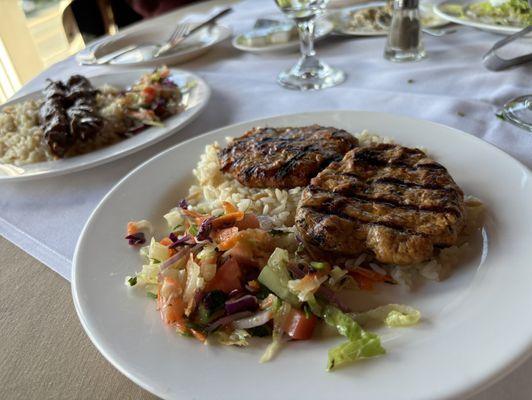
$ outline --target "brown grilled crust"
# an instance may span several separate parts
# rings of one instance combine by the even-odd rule
[[[296,225],[301,236],[307,245],[328,253],[340,253],[346,255],[355,255],[368,250],[372,251],[378,260],[385,263],[408,264],[424,261],[433,256],[434,246],[449,246],[455,244],[464,222],[463,194],[444,167],[426,156],[421,150],[386,144],[359,148],[348,152],[342,161],[333,163],[319,174],[304,191],[296,215]]]
[[[249,187],[269,187],[284,189],[307,185],[312,177],[316,176],[320,171],[332,162],[341,160],[345,153],[358,145],[357,139],[344,130],[316,125],[304,127],[258,128],[252,129],[239,138],[234,139],[232,143],[220,152],[221,171],[232,174],[240,183]]]

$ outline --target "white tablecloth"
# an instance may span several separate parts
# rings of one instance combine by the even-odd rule
[[[343,85],[323,91],[302,93],[283,89],[275,83],[276,74],[296,61],[296,53],[257,55],[239,52],[227,41],[199,59],[180,66],[201,75],[212,88],[212,98],[204,114],[187,128],[158,144],[118,161],[82,172],[55,178],[16,183],[0,184],[0,234],[20,247],[66,278],[70,279],[71,261],[77,239],[89,215],[108,190],[122,177],[146,159],[183,140],[225,125],[261,117],[315,110],[350,109],[380,111],[402,114],[443,123],[473,134],[501,148],[528,166],[532,167],[532,135],[496,118],[495,114],[507,99],[532,92],[530,81],[532,65],[496,73],[488,71],[481,66],[481,56],[501,37],[468,28],[461,28],[458,33],[440,38],[425,36],[428,59],[417,63],[395,64],[382,59],[384,38],[329,38],[319,43],[317,49],[322,59],[348,72],[348,79]],[[234,13],[224,19],[237,32],[250,28],[257,17],[278,13],[272,1],[256,0],[236,5]],[[512,384],[500,383],[489,391],[489,398],[529,399],[532,384],[526,371],[532,371],[532,362],[512,374]],[[80,68],[71,57],[55,65],[25,86],[19,94],[41,89],[45,78],[65,79],[74,72],[92,75],[105,72],[108,67]],[[146,23],[174,23],[175,15],[170,14]]]
[[[392,112],[440,122],[474,134],[498,146],[530,167],[532,163],[532,135],[496,118],[495,114],[502,104],[509,99],[532,91],[530,80],[532,65],[496,73],[488,71],[481,65],[481,57],[499,37],[491,34],[463,27],[458,33],[440,38],[425,36],[428,59],[417,63],[395,64],[382,59],[384,38],[349,39],[337,37],[320,42],[317,47],[322,59],[348,72],[348,79],[343,85],[323,91],[302,93],[283,89],[275,83],[277,72],[295,63],[296,53],[256,55],[242,52],[232,48],[229,42],[224,43],[203,57],[181,66],[203,76],[214,91],[206,112],[193,124],[165,141],[119,161],[86,171],[56,178],[0,185],[0,233],[69,280],[73,252],[79,234],[89,215],[103,196],[117,181],[138,164],[168,147],[185,139],[225,125],[261,117],[305,111],[335,109],[354,109]],[[278,13],[272,1],[256,0],[236,5],[235,12],[224,19],[237,32],[250,28],[257,17]],[[105,72],[108,67],[80,68],[71,57],[55,65],[24,87],[20,94],[40,89],[45,78],[66,78],[75,71],[91,75]],[[171,14],[150,23],[172,23],[174,18]]]

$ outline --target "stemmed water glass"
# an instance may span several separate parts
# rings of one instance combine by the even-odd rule
[[[317,15],[321,14],[324,10],[328,0],[275,0],[277,5],[287,16],[295,21],[299,33],[300,41],[301,57],[297,63],[292,67],[280,73],[278,77],[278,82],[283,86],[291,89],[300,90],[315,90],[322,89],[338,85],[344,81],[346,76],[344,72],[335,68],[331,67],[317,58],[314,48],[315,20]]]
[[[532,95],[525,95],[512,100],[505,104],[502,110],[503,117],[507,120],[522,128],[532,132]],[[532,0],[528,0],[528,4],[531,12],[532,12]],[[524,29],[523,31],[530,30],[530,26]]]

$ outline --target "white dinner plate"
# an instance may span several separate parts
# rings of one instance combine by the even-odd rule
[[[205,107],[210,97],[210,90],[206,82],[196,75],[183,70],[171,69],[170,77],[183,91],[183,111],[163,121],[165,127],[150,127],[131,137],[111,145],[82,155],[56,160],[16,166],[9,164],[0,164],[0,181],[33,179],[60,175],[77,171],[100,165],[136,152],[169,136],[193,121]],[[125,88],[137,81],[141,75],[151,72],[152,70],[134,69],[96,75],[86,75],[96,89],[106,84],[120,88]],[[23,101],[42,97],[41,91],[36,91],[6,103],[0,107],[0,111],[7,106]]]
[[[518,27],[507,25],[502,25],[493,23],[489,23],[474,19],[468,16],[464,17],[459,16],[448,11],[446,7],[451,4],[456,4],[464,6],[473,3],[479,2],[479,0],[448,0],[435,5],[434,6],[434,13],[442,18],[454,23],[479,29],[498,34],[510,35],[523,29],[525,27]]]
[[[116,185],[93,212],[81,235],[74,255],[72,281],[74,303],[83,327],[100,352],[119,370],[142,387],[165,399],[308,399],[343,398],[413,400],[461,398],[485,388],[525,360],[532,351],[532,321],[527,314],[532,307],[532,271],[530,267],[532,234],[532,174],[528,169],[500,150],[472,135],[435,123],[382,113],[347,111],[330,111],[273,117],[229,126],[192,139],[167,150],[141,165]],[[141,262],[137,252],[124,239],[126,222],[146,218],[157,224],[155,229],[163,229],[163,214],[185,196],[193,178],[191,173],[206,145],[216,140],[223,144],[225,136],[235,136],[254,126],[295,126],[315,123],[343,128],[355,132],[367,129],[409,146],[424,146],[435,159],[443,163],[466,193],[481,198],[489,211],[483,229],[471,243],[471,252],[445,281],[427,284],[412,293],[387,284],[375,292],[355,292],[353,300],[359,307],[392,302],[408,304],[419,309],[424,317],[416,327],[380,331],[387,352],[385,356],[352,364],[333,372],[325,372],[328,349],[343,339],[335,337],[288,343],[274,360],[264,364],[257,362],[270,340],[260,338],[249,348],[206,346],[192,339],[182,337],[161,323],[154,301],[138,290],[124,286],[124,277],[138,270]]]
[[[274,44],[270,44],[262,46],[254,46],[243,43],[242,41],[245,35],[245,33],[234,37],[231,44],[236,48],[242,51],[257,53],[264,53],[275,52],[298,49],[300,44],[298,39],[287,41],[289,42]],[[316,21],[315,36],[315,40],[317,41],[325,37],[332,31],[334,27],[333,23],[325,19],[322,18]]]
[[[95,44],[82,51],[76,56],[77,61],[85,65],[96,65],[95,60],[132,45],[146,44],[138,49],[122,55],[108,63],[101,65],[120,67],[154,67],[160,65],[174,65],[188,61],[200,56],[219,43],[231,37],[232,32],[230,28],[222,25],[215,25],[204,28],[193,34],[181,44],[167,54],[156,58],[151,57],[155,49],[154,45],[159,44],[170,37],[176,25],[151,24],[144,27],[118,34]]]
[[[354,27],[349,24],[352,12],[372,8],[384,6],[387,3],[381,2],[358,5],[346,9],[329,11],[327,15],[333,22],[334,26],[334,32],[338,34],[350,36],[384,36],[388,34],[388,30],[380,27],[377,30],[369,27]],[[437,28],[448,24],[450,22],[433,13],[432,6],[433,5],[421,4],[420,9],[423,17],[431,17],[430,23],[423,25],[423,27],[430,28]]]

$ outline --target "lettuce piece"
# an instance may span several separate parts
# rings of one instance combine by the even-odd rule
[[[231,345],[243,347],[250,345],[247,340],[251,335],[245,330],[241,329],[237,329],[230,333],[230,334],[222,330],[218,330],[212,334],[220,344],[227,345]]]
[[[356,361],[361,359],[373,357],[385,354],[385,350],[381,345],[380,339],[378,335],[363,330],[355,320],[335,307],[328,305],[324,308],[322,317],[327,324],[337,329],[340,334],[348,339],[348,341],[329,350],[327,369],[329,371],[343,364]]]
[[[419,322],[421,315],[419,311],[409,306],[398,304],[388,304],[365,312],[352,315],[353,319],[362,325],[364,325],[371,321],[376,321],[384,323],[386,326],[391,328],[396,327],[403,327],[415,325]]]
[[[291,308],[290,304],[286,302],[282,302],[281,306],[274,305],[272,308],[274,315],[273,319],[274,323],[272,335],[272,342],[267,348],[265,352],[260,359],[260,363],[268,362],[278,353],[283,343],[283,328],[286,318],[290,312]]]
[[[158,242],[152,237],[149,247],[148,254],[149,259],[150,257],[150,262],[157,260],[155,263],[161,263],[165,261],[169,258],[170,254],[168,247],[163,245]]]
[[[287,268],[289,260],[289,255],[287,250],[279,248],[276,248],[274,252],[271,255],[266,265],[262,270],[257,280],[279,297],[294,306],[298,306],[299,302],[297,296],[290,292],[288,285],[290,278],[290,276]]]

